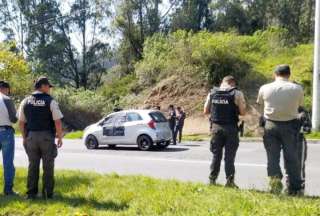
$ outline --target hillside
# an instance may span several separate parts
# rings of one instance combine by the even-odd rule
[[[292,79],[304,85],[306,97],[306,104],[310,109],[311,93],[312,61],[313,46],[309,44],[299,44],[292,46],[285,40],[287,32],[279,29],[271,29],[264,32],[258,32],[251,36],[241,36],[231,33],[215,33],[202,32],[195,34],[187,33],[182,30],[168,36],[157,35],[148,39],[145,44],[143,60],[136,64],[135,73],[130,82],[125,85],[130,87],[127,92],[121,95],[116,102],[121,107],[149,108],[160,105],[164,112],[170,103],[181,106],[186,110],[188,117],[186,124],[186,133],[207,133],[209,125],[207,118],[201,114],[206,96],[213,85],[218,85],[222,77],[229,74],[234,75],[239,81],[239,88],[244,91],[248,102],[249,114],[246,118],[246,133],[249,135],[257,132],[257,119],[259,115],[253,105],[255,101],[259,87],[263,84],[272,80],[273,69],[279,64],[287,64],[291,65],[293,73]],[[111,86],[103,86],[103,91],[116,86],[114,82]],[[115,96],[117,90],[113,89]]]

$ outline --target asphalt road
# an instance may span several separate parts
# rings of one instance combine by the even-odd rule
[[[56,169],[68,169],[88,171],[93,171],[101,173],[110,173],[115,172],[122,175],[140,174],[153,177],[167,179],[176,179],[185,181],[200,182],[207,183],[210,163],[212,155],[209,151],[209,146],[208,142],[186,142],[176,146],[171,146],[167,149],[162,151],[155,151],[143,152],[138,150],[135,146],[127,147],[118,147],[114,149],[102,148],[98,150],[87,150],[80,140],[64,140],[64,144],[63,148],[59,150],[59,155],[56,161]],[[237,172],[236,179],[237,184],[242,188],[263,190],[267,189],[266,155],[262,143],[256,142],[242,142],[239,149],[236,161],[236,168]],[[310,144],[307,165],[307,179],[306,194],[320,197],[320,144]],[[18,167],[27,167],[27,158],[21,143],[21,139],[16,138],[16,148],[15,165]],[[221,174],[218,183],[225,183],[224,170],[221,166]]]

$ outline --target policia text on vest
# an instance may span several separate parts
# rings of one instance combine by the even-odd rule
[[[234,164],[236,155],[239,145],[239,131],[238,129],[239,115],[245,115],[245,100],[242,92],[236,89],[235,84],[235,80],[232,76],[228,76],[223,79],[220,88],[214,88],[207,98],[204,109],[204,114],[210,114],[211,127],[212,131],[212,135],[210,149],[213,155],[210,171],[209,179],[211,184],[215,184],[220,171],[223,149],[225,150],[225,169],[227,181],[225,186],[237,187],[234,181],[235,173],[235,168]]]
[[[52,86],[46,77],[40,77],[35,83],[35,89],[36,91],[22,101],[19,110],[19,125],[22,132],[24,145],[29,161],[27,185],[27,194],[29,199],[33,199],[37,197],[38,191],[39,168],[40,160],[42,160],[43,166],[43,183],[42,194],[43,198],[48,199],[53,198],[54,188],[54,161],[57,155],[57,147],[62,147],[62,125],[61,120],[63,116],[56,101],[50,96],[50,89]],[[58,140],[57,146],[55,143],[55,136]]]

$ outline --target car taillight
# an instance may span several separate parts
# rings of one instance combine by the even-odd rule
[[[156,125],[155,121],[151,120],[148,124],[148,126],[152,129],[156,129]]]

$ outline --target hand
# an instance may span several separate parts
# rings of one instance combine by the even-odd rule
[[[58,138],[58,140],[57,147],[60,148],[61,148],[63,144],[62,139],[63,138]]]

